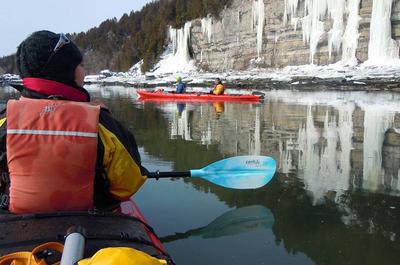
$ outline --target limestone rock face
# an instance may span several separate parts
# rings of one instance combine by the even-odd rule
[[[193,20],[192,25],[192,32],[191,45],[194,57],[201,68],[209,71],[240,70],[247,69],[256,66],[268,68],[279,68],[291,65],[299,65],[310,64],[310,46],[303,41],[302,23],[297,19],[296,29],[290,18],[285,24],[285,0],[264,0],[265,18],[262,37],[262,50],[259,57],[257,53],[257,29],[253,27],[253,8],[254,0],[234,0],[231,6],[222,11],[219,19],[213,18],[211,42],[202,29],[201,19]],[[368,58],[368,47],[370,35],[370,24],[373,0],[360,0],[359,13],[360,18],[358,31],[359,35],[358,44],[356,55],[358,62],[365,62]],[[316,52],[313,59],[314,64],[323,65],[334,63],[340,61],[342,57],[342,50],[333,50],[329,57],[329,32],[333,25],[333,20],[328,13],[323,20],[324,31],[319,39]],[[400,1],[394,0],[393,2],[391,19],[392,23],[392,38],[396,41],[400,40]],[[304,1],[300,1],[296,16],[300,18],[304,17]],[[343,20],[345,26],[348,19],[348,13],[344,13]]]

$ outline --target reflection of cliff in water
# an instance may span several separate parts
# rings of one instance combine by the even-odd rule
[[[154,155],[173,160],[180,164],[179,169],[203,166],[213,158],[246,154],[272,155],[279,163],[278,172],[286,174],[291,173],[303,180],[306,190],[312,194],[314,203],[318,203],[326,196],[334,197],[337,201],[345,191],[361,189],[374,192],[396,195],[400,193],[399,173],[400,161],[400,136],[397,130],[400,126],[400,117],[396,107],[383,103],[384,108],[370,100],[375,95],[348,93],[341,97],[334,93],[328,96],[330,100],[293,102],[284,98],[269,96],[270,100],[266,103],[258,105],[236,104],[225,104],[223,115],[216,115],[212,104],[188,104],[183,108],[178,108],[175,103],[160,105],[152,103],[138,104],[134,114],[128,99],[126,110],[116,116],[126,117],[129,110],[133,116],[125,121],[133,126],[137,136],[146,149],[154,149]],[[195,154],[202,149],[204,154],[191,159],[189,154]]]
[[[400,218],[398,173],[400,165],[400,138],[396,129],[400,127],[400,117],[396,106],[398,99],[393,95],[394,106],[387,102],[382,108],[366,101],[360,102],[346,94],[347,102],[328,94],[328,100],[315,103],[307,98],[300,102],[292,102],[290,98],[269,96],[270,101],[259,105],[225,104],[224,113],[217,117],[212,104],[187,104],[180,115],[176,104],[169,108],[155,104],[138,104],[125,97],[119,98],[114,96],[106,101],[115,116],[134,132],[138,143],[150,154],[167,161],[173,161],[175,171],[201,167],[226,156],[248,154],[272,155],[279,163],[279,172],[270,184],[261,189],[241,191],[222,188],[200,180],[191,182],[196,189],[216,194],[220,200],[232,207],[242,207],[259,204],[271,210],[275,221],[272,228],[277,244],[283,244],[289,253],[303,252],[317,264],[335,265],[340,264],[397,264],[400,259]]]
[[[172,138],[178,136],[183,139],[208,144],[212,143],[217,144],[220,153],[226,156],[246,154],[260,154],[273,156],[279,163],[279,172],[284,173],[293,172],[298,177],[304,180],[305,188],[313,194],[314,202],[318,202],[328,193],[335,193],[338,199],[345,190],[364,189],[369,191],[400,194],[400,185],[398,181],[398,171],[399,167],[397,162],[400,158],[400,137],[397,133],[399,114],[374,105],[358,104],[354,102],[341,102],[329,105],[313,104],[297,104],[273,99],[265,105],[254,105],[226,104],[224,115],[216,119],[212,107],[208,105],[201,105],[196,108],[186,108],[180,116],[174,115],[167,116],[170,121]]]
[[[400,232],[399,224],[400,210],[392,206],[398,205],[398,197],[389,196],[382,194],[370,194],[363,192],[347,192],[342,196],[339,204],[332,200],[326,200],[324,204],[315,205],[309,195],[302,187],[302,183],[295,179],[280,174],[276,176],[284,182],[276,179],[265,188],[252,191],[236,191],[233,196],[229,191],[213,191],[223,200],[240,207],[262,202],[265,206],[271,210],[276,220],[273,229],[277,244],[283,244],[288,252],[292,254],[299,252],[305,253],[309,257],[317,264],[325,264],[329,265],[340,264],[398,264],[400,241],[398,236]]]
[[[175,136],[174,142],[184,140],[188,132],[190,140],[186,142],[186,148],[193,148],[189,156],[199,158],[210,155],[218,149],[223,156],[247,154],[266,154],[274,156],[280,164],[279,172],[273,182],[264,188],[252,191],[234,191],[215,186],[206,182],[193,182],[194,187],[213,193],[232,207],[240,207],[261,203],[272,211],[276,220],[273,229],[278,244],[283,243],[289,253],[304,252],[317,264],[396,264],[399,259],[400,210],[397,206],[399,189],[397,180],[400,161],[400,138],[396,131],[400,116],[395,112],[372,106],[360,105],[354,102],[331,105],[305,104],[295,104],[281,100],[273,100],[264,105],[253,106],[232,104],[226,104],[224,115],[217,120],[211,106],[204,105],[184,109],[190,113],[179,117],[164,109],[153,106],[159,114],[166,118],[170,129],[184,116],[186,132]],[[213,151],[201,150],[201,146],[211,147]]]

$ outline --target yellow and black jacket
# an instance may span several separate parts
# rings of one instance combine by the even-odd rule
[[[148,172],[141,164],[141,159],[134,136],[115,119],[107,109],[101,107],[99,118],[97,157],[95,173],[94,190],[94,204],[96,208],[103,210],[111,209],[121,201],[127,199],[137,191],[145,181]],[[1,179],[0,194],[7,194],[9,178],[7,177],[8,173],[6,144],[7,134],[7,130],[6,107],[0,111],[0,167]],[[21,86],[15,86],[24,97],[39,99],[49,99],[49,95],[45,95]],[[67,160],[65,166],[69,166]],[[69,99],[65,97],[61,99]]]

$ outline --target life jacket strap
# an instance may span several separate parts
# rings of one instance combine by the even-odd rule
[[[8,210],[9,206],[10,198],[8,194],[1,194],[0,201],[0,208],[4,210]]]
[[[10,200],[9,193],[10,180],[9,173],[7,172],[2,172],[0,176],[0,180],[1,184],[0,186],[2,191],[2,193],[0,193],[0,209],[4,210],[8,210],[9,208],[9,204]],[[4,188],[2,187],[4,184]]]
[[[11,184],[10,183],[10,179],[9,174],[8,172],[2,172],[1,175],[1,179],[0,179],[2,183],[6,184],[7,185]]]

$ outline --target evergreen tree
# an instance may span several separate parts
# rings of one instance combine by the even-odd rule
[[[217,16],[221,10],[232,2],[232,0],[160,0],[150,2],[143,7],[141,11],[132,12],[129,14],[125,14],[118,20],[115,18],[104,21],[97,27],[91,29],[86,32],[76,33],[72,34],[71,37],[83,51],[85,56],[86,66],[89,73],[96,73],[103,69],[109,69],[115,71],[127,71],[133,65],[142,59],[145,60],[141,70],[146,71],[150,70],[157,61],[162,53],[167,40],[167,31],[168,25],[178,28],[182,27],[185,22],[196,18],[200,18],[210,14]],[[14,56],[0,58],[0,67],[4,69],[8,72],[16,72],[14,60]]]

